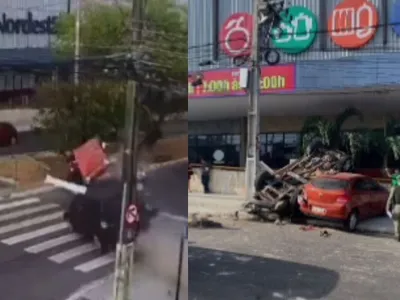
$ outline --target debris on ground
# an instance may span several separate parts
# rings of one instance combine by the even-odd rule
[[[300,230],[305,231],[312,231],[317,229],[315,226],[311,225],[303,225],[305,226],[300,226]]]
[[[193,228],[222,228],[223,226],[221,223],[217,222],[214,221],[210,219],[210,216],[199,216],[199,214],[195,213],[196,214],[192,214],[189,218],[188,225],[188,227]]]
[[[335,174],[339,172],[351,172],[353,168],[351,157],[342,151],[325,149],[322,144],[314,143],[308,153],[298,160],[280,169],[275,171],[268,166],[263,164],[265,171],[258,175],[255,184],[256,193],[254,199],[244,204],[243,208],[247,213],[259,216],[262,219],[270,221],[269,214],[278,214],[280,219],[288,218],[291,220],[300,215],[297,201],[298,197],[301,193],[301,189],[304,184],[308,183],[310,179],[316,176],[324,174]]]
[[[326,230],[322,230],[320,233],[320,234],[321,237],[325,237],[326,238],[331,236],[332,234]]]

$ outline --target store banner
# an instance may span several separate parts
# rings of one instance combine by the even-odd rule
[[[193,87],[189,79],[188,90],[189,98],[220,97],[243,96],[247,96],[247,90],[240,88],[239,79],[239,68],[235,68],[233,69],[215,70],[203,72],[203,83],[201,86]],[[269,66],[265,66],[261,68],[260,81],[260,94],[291,92],[295,91],[296,87],[296,68],[295,64],[287,64],[289,65]]]

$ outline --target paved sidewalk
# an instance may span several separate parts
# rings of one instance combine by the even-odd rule
[[[239,209],[244,202],[243,197],[233,195],[205,194],[189,193],[188,198],[188,213],[191,214],[195,213],[212,215],[218,217],[230,217],[235,211]],[[360,222],[357,228],[358,231],[367,233],[384,234],[392,235],[394,232],[392,220],[387,217],[379,217]]]

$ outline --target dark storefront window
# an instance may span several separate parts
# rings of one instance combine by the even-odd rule
[[[192,163],[200,163],[202,158],[214,165],[235,166],[239,166],[240,162],[240,135],[222,134],[217,135],[189,135],[189,161]]]
[[[260,159],[272,168],[280,168],[288,164],[290,160],[299,157],[300,147],[300,133],[265,133],[260,135]]]

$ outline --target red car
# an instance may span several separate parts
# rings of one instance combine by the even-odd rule
[[[351,231],[355,231],[357,225],[360,220],[386,214],[386,203],[389,193],[385,188],[372,178],[360,174],[346,173],[339,173],[334,175],[323,175],[313,179],[311,182],[305,185],[301,194],[299,195],[298,200],[300,210],[304,215],[324,219],[342,222],[346,230]]]
[[[14,145],[18,143],[18,132],[15,127],[11,124],[7,122],[0,122],[0,147],[8,147]]]

